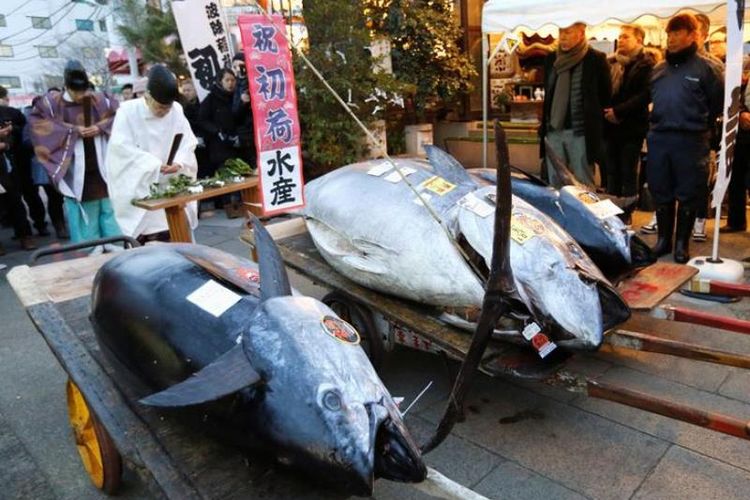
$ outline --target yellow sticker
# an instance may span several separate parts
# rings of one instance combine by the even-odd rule
[[[530,239],[545,232],[545,228],[542,222],[524,213],[514,213],[511,217],[511,238],[519,244],[523,244]]]
[[[510,235],[513,240],[519,244],[523,245],[527,241],[537,235],[535,232],[524,224],[523,221],[514,215],[511,218],[511,222]]]
[[[422,183],[422,187],[431,191],[439,196],[442,196],[453,190],[456,186],[447,181],[441,177],[437,176],[433,176]]]

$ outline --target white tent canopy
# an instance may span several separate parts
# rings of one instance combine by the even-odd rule
[[[735,12],[744,8],[745,0],[652,0],[646,1],[620,0],[616,2],[607,2],[603,0],[487,0],[482,10],[482,86],[484,131],[483,136],[483,166],[487,166],[488,122],[488,61],[489,49],[488,38],[490,33],[509,33],[521,27],[536,31],[546,26],[566,27],[578,22],[596,26],[607,21],[632,22],[645,15],[652,15],[658,18],[668,18],[681,11],[688,10],[710,13],[724,6],[729,10],[726,15],[728,33],[727,44],[727,64],[725,72],[725,98],[723,118],[724,127],[719,155],[719,170],[711,204],[716,207],[713,253],[712,258],[718,262],[719,220],[722,200],[731,176],[731,169],[726,166],[731,163],[733,155],[727,156],[727,151],[733,151],[736,137],[738,106],[732,106],[732,96],[739,93],[742,65],[743,11],[738,18]]]
[[[653,15],[660,18],[667,18],[682,10],[689,9],[708,13],[727,3],[714,0],[652,0],[647,2],[628,0],[621,0],[617,2],[608,2],[600,0],[488,0],[483,7],[482,20],[482,33],[491,33],[511,31],[520,27],[526,27],[535,30],[549,24],[561,27],[569,26],[577,22],[581,22],[591,25],[599,24],[609,20],[616,20],[625,23],[632,22],[644,15]]]

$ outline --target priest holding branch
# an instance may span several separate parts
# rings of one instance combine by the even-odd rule
[[[131,201],[149,196],[151,185],[155,183],[167,183],[170,177],[182,174],[195,180],[197,172],[197,162],[194,152],[197,142],[180,104],[176,101],[178,97],[178,83],[171,71],[162,65],[154,65],[149,72],[146,92],[143,97],[124,102],[119,109],[114,122],[107,155],[107,169],[111,198],[118,223],[125,234],[137,238],[142,244],[151,241],[169,241],[169,232],[165,210],[148,211],[133,205]],[[192,230],[197,226],[197,207],[195,202],[190,202],[185,209]]]

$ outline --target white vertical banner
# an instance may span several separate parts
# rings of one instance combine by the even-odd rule
[[[199,100],[203,100],[214,84],[220,70],[226,66],[231,66],[231,54],[228,39],[228,28],[225,23],[225,18],[222,11],[221,0],[172,0],[172,8],[187,64],[197,92]]]
[[[727,0],[727,40],[723,118],[723,128],[717,176],[712,199],[712,207],[716,207],[721,204],[732,174],[732,165],[734,158],[734,151],[738,129],[740,107],[742,98],[741,87],[743,48],[744,0]]]

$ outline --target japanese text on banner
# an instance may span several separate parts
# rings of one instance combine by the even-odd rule
[[[221,15],[220,0],[184,0],[172,2],[172,8],[189,70],[194,83],[196,91],[200,100],[205,98],[216,81],[219,72],[223,67],[231,65],[231,56],[229,46],[227,30]]]
[[[263,211],[265,215],[277,214],[304,206],[304,187],[300,143],[300,133],[294,77],[291,56],[284,31],[286,29],[282,16],[242,15],[238,20],[245,57],[254,123],[255,142],[258,153],[258,165]]]

